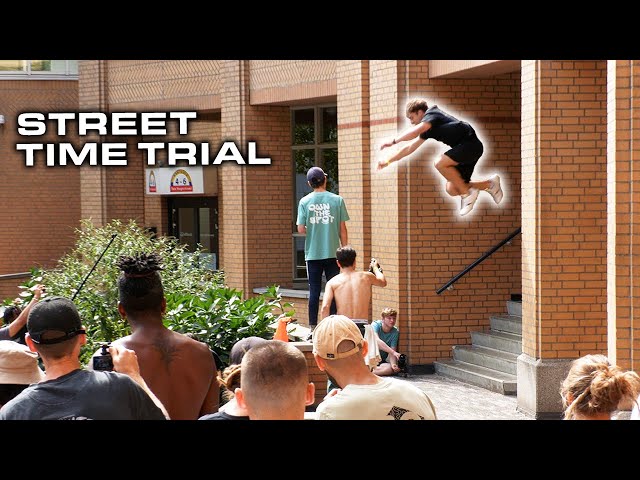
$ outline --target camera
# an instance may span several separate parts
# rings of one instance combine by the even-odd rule
[[[399,369],[399,373],[403,374],[405,378],[406,378],[408,371],[408,363],[407,358],[405,354],[400,354],[399,359],[398,357],[397,365]]]
[[[93,357],[93,370],[98,371],[113,371],[113,362],[112,357],[109,351],[110,343],[101,344],[101,350],[100,354]]]
[[[383,272],[383,271],[378,261],[374,258],[372,258],[371,261],[371,263],[375,264],[380,271],[382,274]],[[371,273],[375,273],[374,272],[372,265],[370,263],[369,270],[367,270]]]

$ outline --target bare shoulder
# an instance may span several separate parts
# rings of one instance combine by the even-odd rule
[[[212,355],[209,346],[205,343],[194,339],[187,336],[187,335],[176,332],[172,332],[174,339],[178,345],[182,348],[191,352],[196,355],[203,356],[212,357]]]

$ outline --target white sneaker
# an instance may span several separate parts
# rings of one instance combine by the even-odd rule
[[[461,196],[461,204],[460,215],[463,216],[471,212],[479,194],[479,190],[475,188],[471,187],[468,192],[467,196]]]
[[[503,192],[500,185],[500,178],[497,174],[489,178],[490,186],[486,190],[493,198],[493,199],[497,205],[502,201],[503,197]]]

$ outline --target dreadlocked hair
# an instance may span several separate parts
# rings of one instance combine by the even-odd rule
[[[161,257],[155,253],[139,253],[132,256],[121,256],[117,262],[117,266],[122,272],[118,280],[119,299],[126,312],[154,310],[161,311],[161,304],[164,297],[164,291],[159,271],[162,270]]]

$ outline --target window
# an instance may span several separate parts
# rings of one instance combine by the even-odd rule
[[[17,78],[26,79],[77,79],[78,75],[78,60],[0,60],[0,79],[13,79]]]
[[[306,173],[313,166],[320,166],[327,175],[327,190],[334,193],[339,194],[338,172],[338,151],[337,106],[327,106],[305,107],[292,109],[291,121],[292,131],[292,154],[295,175],[294,182],[293,229],[294,280],[305,280],[307,276],[304,255],[305,237],[297,233],[296,224],[298,201],[312,190],[307,184]]]

